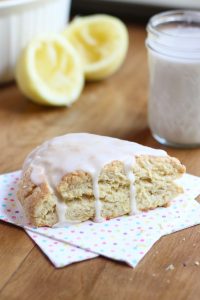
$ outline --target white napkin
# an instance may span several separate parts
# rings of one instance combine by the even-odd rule
[[[67,226],[63,228],[46,228],[48,227],[36,228],[32,227],[26,223],[23,211],[17,200],[16,195],[17,184],[20,176],[20,171],[0,175],[0,220],[7,222],[23,227],[29,235],[49,258],[55,267],[62,267],[75,262],[93,258],[99,255],[105,256],[112,259],[125,262],[131,266],[135,267],[157,240],[162,236],[200,223],[200,205],[193,199],[200,194],[200,178],[187,174],[178,182],[184,187],[185,193],[173,200],[170,206],[166,208],[159,208],[133,216],[125,216],[100,223],[96,223],[89,221],[83,223]]]

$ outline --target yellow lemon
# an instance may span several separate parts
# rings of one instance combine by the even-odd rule
[[[93,16],[80,17],[76,17],[70,24],[63,33],[67,40],[69,40],[81,56],[86,79],[89,80],[98,80],[106,78],[115,72],[122,64],[126,55],[128,47],[128,34],[127,29],[123,22],[117,18],[107,15],[91,15]]]
[[[79,97],[84,85],[84,76],[79,55],[70,43],[62,36],[56,36],[38,37],[31,41],[23,51],[18,61],[16,68],[16,80],[21,91],[30,99],[34,102],[45,105],[60,106],[70,105],[72,103]]]

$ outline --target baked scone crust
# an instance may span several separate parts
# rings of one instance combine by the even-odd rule
[[[19,185],[18,194],[18,198],[22,205],[31,224],[35,226],[54,226],[59,220],[57,212],[57,202],[59,201],[67,205],[66,216],[66,221],[73,222],[80,222],[95,218],[95,198],[93,192],[93,184],[91,175],[83,170],[77,170],[64,175],[54,190],[46,181],[38,185],[34,184],[31,179],[31,167],[23,172]],[[135,177],[135,197],[138,210],[142,211],[156,208],[162,206],[167,206],[173,198],[183,192],[183,189],[173,181],[177,179],[185,172],[185,167],[175,158],[168,156],[161,157],[146,155],[136,155],[133,169],[133,173]],[[109,219],[130,213],[130,183],[126,175],[125,167],[122,161],[115,160],[104,166],[101,172],[98,180],[101,205],[101,216],[106,219]]]

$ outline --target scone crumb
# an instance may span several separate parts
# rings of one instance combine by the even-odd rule
[[[167,271],[172,270],[176,269],[175,268],[173,264],[169,264],[171,265],[167,266],[165,270]]]
[[[183,261],[183,266],[186,267],[188,265],[184,262]]]
[[[195,261],[194,263],[197,267],[198,265],[199,267],[200,263],[199,261]]]

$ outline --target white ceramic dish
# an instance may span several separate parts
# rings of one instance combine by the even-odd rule
[[[71,0],[0,0],[0,83],[6,82],[12,80],[14,77],[14,71],[16,62],[19,54],[22,49],[35,35],[58,32],[64,28],[69,18]]]

